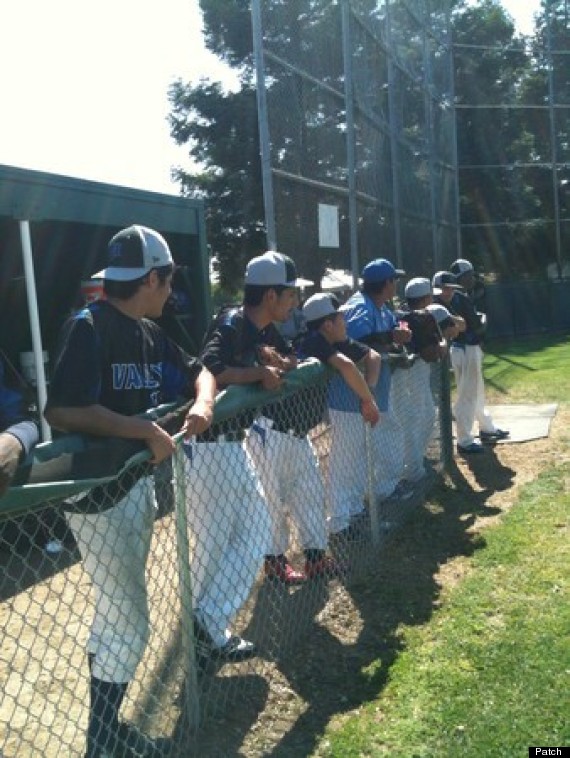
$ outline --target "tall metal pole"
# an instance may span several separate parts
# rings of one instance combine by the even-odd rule
[[[558,174],[558,165],[554,99],[553,61],[552,50],[552,38],[551,17],[553,6],[552,0],[550,0],[546,6],[547,59],[550,133],[551,149],[553,204],[555,219],[555,244],[556,260],[558,272],[558,278],[562,278],[561,230],[560,227],[560,212]]]
[[[265,85],[265,71],[263,51],[263,38],[260,0],[252,0],[251,10],[252,18],[253,49],[254,53],[256,76],[256,86],[261,164],[266,233],[268,248],[273,250],[277,249],[277,243],[272,175],[271,166],[271,151],[266,92]]]
[[[346,139],[348,182],[349,233],[350,245],[350,258],[354,289],[358,289],[359,271],[358,248],[358,231],[356,191],[355,146],[354,106],[353,74],[352,69],[350,14],[350,0],[342,0],[341,6],[342,12],[342,29],[345,103],[346,115]]]
[[[433,269],[438,270],[442,269],[438,229],[440,225],[437,216],[435,170],[435,151],[432,85],[433,83],[430,48],[428,39],[427,24],[429,19],[426,12],[423,19],[423,45],[424,79],[425,125],[424,135],[428,153],[430,200],[431,229],[433,262]]]
[[[43,415],[43,411],[47,400],[47,388],[43,358],[43,350],[35,280],[29,220],[21,220],[19,223],[25,281],[33,351],[35,363],[38,404],[38,409],[40,416],[40,424],[43,442],[51,440],[51,430]]]
[[[461,223],[459,181],[458,143],[457,136],[457,111],[455,105],[455,75],[453,42],[450,13],[449,4],[446,13],[446,24],[447,30],[446,39],[448,52],[449,70],[450,98],[450,106],[453,110],[452,117],[452,145],[451,149],[454,179],[453,183],[454,193],[454,201],[456,232],[456,249],[447,263],[453,259],[462,257],[462,244]]]
[[[387,58],[389,116],[390,149],[391,151],[393,204],[396,260],[398,267],[403,267],[403,261],[401,231],[401,214],[400,197],[398,133],[397,126],[395,122],[396,115],[394,69],[394,65],[392,61],[393,50],[392,43],[392,24],[390,0],[386,0],[386,33],[388,53]]]

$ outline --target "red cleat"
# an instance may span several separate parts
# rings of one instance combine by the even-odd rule
[[[267,578],[274,580],[280,581],[288,585],[296,585],[304,582],[306,577],[303,573],[295,570],[283,554],[278,556],[270,556],[265,558],[265,574]]]

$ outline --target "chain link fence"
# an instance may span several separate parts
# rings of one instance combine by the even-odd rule
[[[414,0],[371,2],[364,0],[326,1],[300,8],[298,3],[276,4],[267,0],[253,0],[254,44],[257,64],[259,114],[266,220],[269,244],[293,257],[304,274],[317,280],[325,266],[359,271],[367,261],[380,256],[389,258],[415,275],[428,275],[456,257],[458,239],[455,124],[451,43],[449,32],[449,3]],[[323,206],[333,215],[331,238],[319,217]]]
[[[570,165],[569,142],[570,88],[569,83],[570,30],[567,0],[547,0],[541,4],[540,17],[532,37],[517,37],[505,44],[503,28],[497,31],[498,38],[487,39],[472,26],[458,28],[453,50],[458,96],[456,107],[459,142],[458,167],[461,192],[461,230],[465,256],[476,261],[482,270],[509,283],[530,277],[553,280],[569,276],[567,249],[570,239]]]
[[[165,739],[164,756],[201,756],[234,755],[236,741],[251,755],[262,755],[283,732],[276,705],[291,700],[290,686],[280,670],[280,663],[311,648],[314,624],[325,626],[350,606],[350,585],[368,581],[384,543],[422,501],[450,448],[449,365],[416,362],[411,369],[393,371],[393,417],[387,429],[365,427],[360,417],[336,419],[325,411],[329,372],[314,361],[292,372],[279,399],[257,389],[230,388],[217,401],[215,420],[224,422],[225,436],[179,441],[174,459],[154,470],[147,467],[145,453],[132,454],[115,475],[72,481],[75,454],[64,438],[38,448],[39,470],[52,473],[52,482],[14,486],[0,502],[1,614],[0,676],[4,685],[0,713],[0,753],[4,758],[84,756],[89,703],[89,666],[105,666],[104,654],[95,660],[87,654],[99,645],[133,674],[120,715],[144,733]],[[229,634],[255,645],[254,655],[240,656],[228,641]],[[106,638],[105,620],[113,620],[116,638]],[[88,460],[102,455],[100,447],[84,450]],[[387,468],[386,446],[391,449],[395,473]],[[381,489],[387,478],[395,482],[392,492]],[[86,502],[97,503],[97,512],[86,514]],[[348,623],[346,635],[357,634]]]

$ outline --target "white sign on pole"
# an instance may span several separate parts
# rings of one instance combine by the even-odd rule
[[[319,203],[318,208],[319,234],[319,247],[330,247],[339,248],[339,222],[338,207],[336,206]]]

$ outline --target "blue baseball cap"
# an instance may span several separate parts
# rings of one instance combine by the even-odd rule
[[[391,262],[382,258],[378,258],[368,263],[362,270],[362,276],[364,283],[379,283],[391,279],[397,279],[405,276],[405,271],[395,268]]]

